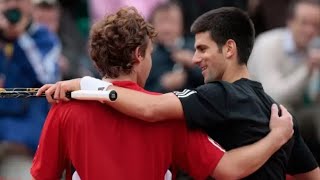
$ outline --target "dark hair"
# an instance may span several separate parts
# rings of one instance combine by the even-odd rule
[[[320,0],[293,0],[289,5],[287,11],[287,19],[289,20],[293,18],[294,18],[295,14],[296,8],[299,4],[304,4],[302,3],[313,5],[320,6]]]
[[[223,7],[209,11],[197,18],[190,28],[192,33],[210,32],[212,40],[216,42],[220,50],[225,43],[230,39],[234,40],[237,46],[238,56],[238,60],[239,64],[247,64],[250,55],[253,47],[255,35],[254,25],[248,15],[243,11],[237,8],[233,7]]]
[[[152,39],[156,36],[156,32],[151,24],[147,23],[134,7],[126,7],[128,8],[123,8],[114,14],[108,15],[98,22],[94,24],[90,32],[89,52],[92,59],[100,72],[104,77],[111,78],[117,78],[121,73],[128,74],[132,73],[132,68],[134,64],[134,52],[137,47],[140,47],[140,52],[143,57],[148,44],[148,38]]]

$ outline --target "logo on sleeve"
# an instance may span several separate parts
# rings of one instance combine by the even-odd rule
[[[172,92],[179,98],[184,98],[196,93],[198,93],[196,91],[187,89],[185,89],[181,92],[177,91]]]

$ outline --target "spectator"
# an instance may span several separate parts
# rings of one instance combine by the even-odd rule
[[[60,77],[57,63],[61,50],[58,38],[46,28],[37,24],[32,21],[32,5],[31,0],[6,0],[0,2],[0,62],[1,86],[5,88],[24,87],[39,87],[43,84],[56,82]],[[39,137],[43,123],[48,111],[49,105],[44,99],[33,99],[2,99],[0,102],[0,150],[1,154],[0,173],[0,177],[7,179],[23,179],[30,178],[28,171],[31,164],[33,154],[37,147]]]
[[[288,5],[293,1],[291,0],[277,0],[276,3],[272,1],[268,0],[249,0],[248,3],[248,12],[253,21],[255,25],[256,35],[258,35],[263,32],[271,29],[285,26],[286,20],[286,16],[284,16],[284,12],[288,11],[287,10]]]
[[[249,69],[254,79],[261,81],[265,88],[265,91],[271,95],[278,102],[285,105],[291,109],[300,121],[301,130],[302,134],[308,143],[308,134],[320,130],[319,121],[320,113],[318,109],[319,102],[309,106],[305,106],[307,102],[313,101],[319,92],[313,92],[311,97],[309,86],[314,86],[314,82],[319,83],[319,76],[320,54],[319,49],[314,51],[310,51],[310,44],[319,33],[320,21],[320,8],[319,1],[309,0],[294,1],[288,8],[287,27],[274,29],[261,34],[257,39],[249,61]],[[314,152],[319,162],[319,151],[311,148]],[[315,138],[317,136],[313,135],[311,137]]]
[[[183,36],[183,17],[181,9],[179,5],[173,2],[165,2],[156,7],[151,16],[151,21],[158,33],[152,57],[153,59],[153,65],[145,87],[148,90],[165,93],[174,90],[180,90],[186,88],[193,88],[203,84],[203,80],[200,68],[194,66],[191,61],[194,53],[194,38],[186,37]]]
[[[62,42],[62,53],[59,59],[59,66],[61,70],[62,79],[69,79],[81,76],[88,75],[98,76],[97,70],[94,70],[93,66],[90,62],[86,52],[85,51],[86,47],[85,45],[86,43],[82,36],[78,30],[74,21],[67,13],[63,13],[60,8],[60,5],[57,0],[33,0],[34,6],[33,16],[35,21],[42,24],[47,26],[51,31],[56,33],[60,38]]]

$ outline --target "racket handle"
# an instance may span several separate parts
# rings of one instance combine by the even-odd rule
[[[101,91],[85,90],[77,90],[79,91],[75,91],[71,92],[71,97],[72,99],[85,100],[90,100],[107,101],[115,101],[117,98],[117,92],[114,90]]]

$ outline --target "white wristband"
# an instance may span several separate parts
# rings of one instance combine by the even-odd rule
[[[81,78],[80,83],[80,89],[83,90],[107,90],[109,86],[112,86],[113,84],[109,82],[108,82],[98,79],[88,76],[84,76],[86,77]]]

